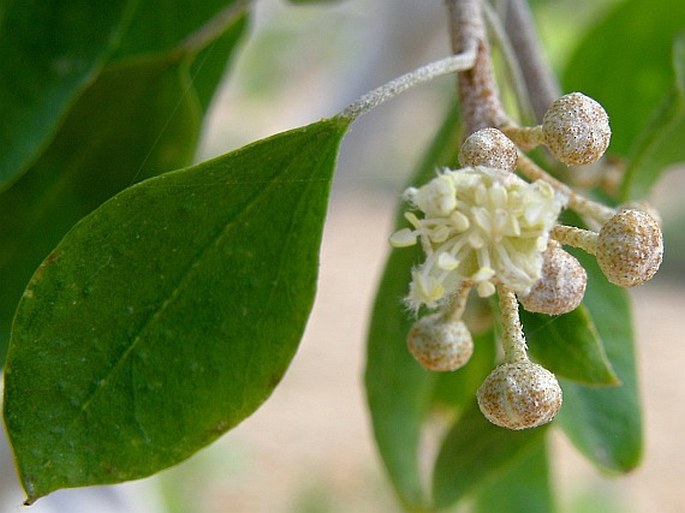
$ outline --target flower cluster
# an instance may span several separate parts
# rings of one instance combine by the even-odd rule
[[[398,247],[413,245],[419,240],[426,254],[426,260],[413,270],[409,294],[406,299],[409,306],[416,311],[423,304],[432,309],[466,282],[475,286],[482,297],[494,295],[496,283],[501,283],[525,295],[541,276],[544,252],[547,246],[549,235],[566,200],[546,182],[539,180],[530,184],[510,172],[478,166],[454,170],[445,170],[423,187],[407,189],[405,196],[421,214],[420,218],[411,211],[405,217],[413,227],[397,231],[391,238],[391,243]]]
[[[460,153],[461,169],[439,171],[434,179],[420,187],[407,189],[403,195],[411,207],[404,217],[410,225],[395,232],[389,241],[397,248],[420,245],[426,258],[412,269],[406,304],[417,315],[422,307],[436,311],[417,320],[406,338],[410,351],[427,370],[452,371],[466,364],[473,351],[473,339],[462,317],[471,288],[484,298],[498,293],[504,360],[479,387],[477,398],[482,412],[493,424],[512,429],[525,429],[552,421],[562,404],[561,389],[553,373],[528,359],[526,343],[518,313],[519,303],[528,311],[554,315],[568,313],[581,304],[588,276],[578,260],[564,250],[563,245],[578,247],[595,256],[602,271],[612,283],[625,287],[640,285],[655,275],[663,256],[663,243],[659,222],[648,209],[632,206],[614,209],[585,198],[551,176],[520,152],[543,143],[562,164],[583,165],[599,160],[608,146],[611,132],[606,112],[597,102],[579,93],[572,93],[554,101],[540,126],[528,128],[509,126],[501,129],[487,128],[473,133],[465,140]],[[559,224],[559,215],[566,206],[602,228],[598,232]]]

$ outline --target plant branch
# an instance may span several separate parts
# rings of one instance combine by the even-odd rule
[[[508,0],[506,3],[505,28],[514,51],[517,56],[517,61],[524,79],[528,93],[528,97],[535,113],[536,121],[540,124],[546,111],[552,102],[561,95],[560,88],[556,79],[545,59],[541,50],[531,11],[526,0]]]
[[[471,68],[474,64],[476,57],[476,50],[475,41],[465,46],[464,51],[432,63],[428,64],[401,76],[367,93],[344,109],[338,116],[353,121],[363,114],[412,87],[428,82],[440,76]]]
[[[464,138],[479,129],[487,127],[499,127],[508,124],[508,119],[503,109],[495,83],[492,69],[489,45],[488,45],[480,0],[446,0],[449,18],[449,27],[452,46],[454,53],[461,53],[472,41],[476,41],[477,49],[476,59],[473,67],[458,73],[457,78],[459,98],[464,124]]]

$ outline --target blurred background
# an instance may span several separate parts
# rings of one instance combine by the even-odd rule
[[[149,479],[117,486],[60,491],[38,501],[31,512],[294,513],[388,512],[399,511],[373,444],[362,384],[367,317],[384,260],[398,194],[424,147],[439,126],[456,88],[449,76],[405,94],[356,121],[343,142],[323,242],[318,296],[299,352],[280,386],[257,412],[224,437],[184,463]],[[207,118],[198,162],[260,138],[332,115],[365,92],[405,72],[449,53],[443,1],[439,0],[354,0],[298,6],[275,0],[258,0],[251,31]],[[685,172],[681,169],[667,173],[650,200],[660,209],[665,221],[666,258],[659,275],[648,285],[633,291],[647,442],[642,466],[626,477],[601,476],[575,452],[560,432],[555,432],[552,469],[562,513],[681,513],[685,508],[681,482],[685,472],[685,384],[683,377],[682,313],[685,309],[685,237],[678,228],[685,219]],[[616,0],[534,2],[541,36],[554,67],[561,70],[580,32],[604,14]],[[22,496],[5,438],[0,443],[0,513],[21,511]]]

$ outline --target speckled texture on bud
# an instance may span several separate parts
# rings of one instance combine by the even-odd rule
[[[628,209],[620,211],[605,223],[599,233],[597,244],[596,258],[602,271],[610,282],[623,287],[631,287],[639,285],[651,279],[657,271],[662,261],[663,255],[663,236],[658,222],[646,212],[632,209]]]
[[[433,314],[420,318],[412,327],[407,338],[408,348],[415,358],[425,369],[435,371],[453,371],[465,365],[473,353],[473,343],[471,335],[465,324],[460,321],[446,321],[441,314]]]
[[[529,361],[521,361],[513,363],[506,363],[499,366],[489,375],[477,391],[477,399],[481,411],[489,421],[498,426],[514,430],[518,430],[540,426],[553,420],[561,407],[562,399],[562,391],[555,375],[543,367]]]
[[[518,297],[519,301],[527,311],[552,315],[558,315],[567,313],[577,308],[583,298],[587,282],[587,273],[575,257],[563,250],[557,241],[550,240],[547,249],[543,255],[542,277],[532,288],[529,294]]]
[[[542,127],[542,133],[546,145],[554,156],[560,161],[568,165],[577,166],[589,164],[600,159],[609,145],[611,134],[608,115],[602,106],[594,100],[578,92],[574,92],[563,96],[554,101],[544,116]]]
[[[485,128],[472,133],[464,142],[460,150],[459,157],[460,163],[464,166],[483,166],[500,169],[508,171],[513,171],[516,167],[518,155],[516,146],[509,138],[500,131],[494,128]]]

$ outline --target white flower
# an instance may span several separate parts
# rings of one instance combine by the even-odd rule
[[[509,171],[478,166],[455,170],[446,170],[421,188],[408,188],[404,196],[422,215],[406,212],[405,217],[413,227],[399,230],[390,239],[395,247],[408,247],[420,241],[427,259],[413,270],[407,304],[415,310],[424,304],[430,308],[436,307],[440,301],[450,296],[464,282],[477,286],[480,295],[486,297],[495,293],[495,283],[502,283],[519,293],[527,293],[540,277],[543,259],[542,254],[546,249],[549,235],[566,200],[553,190],[551,185],[541,180],[529,184]]]

